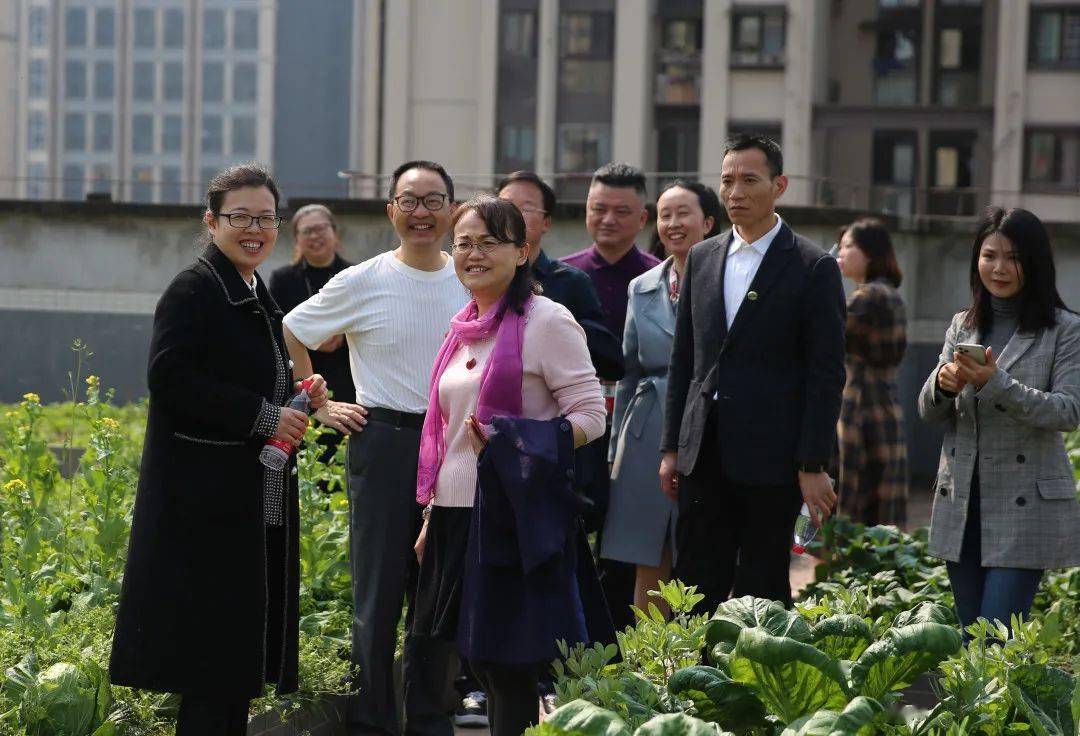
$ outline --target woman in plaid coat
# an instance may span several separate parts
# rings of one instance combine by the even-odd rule
[[[865,219],[855,222],[845,230],[840,243],[839,262],[843,275],[857,284],[849,299],[846,336],[846,361],[847,377],[838,425],[839,441],[839,509],[854,521],[869,525],[888,523],[900,525],[906,521],[907,485],[907,450],[902,427],[902,411],[897,398],[896,373],[906,349],[906,320],[904,303],[897,289],[902,277],[888,233],[879,220]]]

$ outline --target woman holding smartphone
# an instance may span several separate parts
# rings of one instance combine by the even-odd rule
[[[466,561],[478,484],[478,457],[483,452],[494,416],[541,420],[563,419],[558,426],[576,448],[604,434],[606,416],[605,405],[582,330],[565,307],[534,293],[524,219],[514,203],[483,195],[464,204],[454,213],[452,250],[457,275],[473,298],[453,320],[432,372],[430,400],[421,437],[417,500],[428,507],[415,550],[421,563],[412,628],[414,633],[462,643],[458,620],[467,604]],[[498,642],[510,641],[534,611],[510,611],[516,599],[509,595],[499,602],[502,626],[481,633],[497,654],[486,660],[468,659],[472,670],[487,694],[492,736],[519,736],[538,716],[537,684],[539,676],[557,654],[554,641],[528,642],[530,651],[544,650],[544,657],[527,655],[513,645],[499,646]],[[576,588],[558,590],[553,595],[571,597],[579,595]],[[546,621],[547,626],[569,625],[569,621]],[[581,610],[581,600],[574,600],[571,607]],[[550,487],[566,479],[551,478]]]
[[[255,269],[273,252],[280,224],[278,189],[266,169],[247,163],[224,170],[209,182],[205,215],[206,245],[196,262],[179,273],[163,293],[155,312],[148,371],[150,406],[127,559],[109,664],[112,684],[181,694],[176,733],[180,736],[240,736],[246,733],[249,701],[262,695],[266,682],[275,685],[280,695],[298,687],[299,525],[295,460],[283,470],[271,470],[259,462],[260,450],[270,438],[298,446],[307,425],[307,415],[284,406],[294,390],[292,373],[282,336],[282,314]],[[328,391],[322,378],[314,375],[309,392],[313,409],[325,403]]]
[[[979,617],[1009,623],[1012,614],[1027,615],[1044,570],[1080,565],[1080,502],[1061,434],[1080,426],[1080,318],[1064,306],[1056,287],[1055,267],[1048,233],[1038,218],[1028,210],[992,208],[981,224],[973,245],[970,270],[972,305],[952,319],[938,365],[929,376],[919,396],[919,412],[925,421],[945,424],[945,436],[936,484],[929,545],[930,553],[946,560],[960,621],[965,627]]]

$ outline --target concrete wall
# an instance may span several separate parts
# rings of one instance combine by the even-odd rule
[[[0,402],[16,401],[25,391],[37,391],[46,401],[63,399],[73,361],[70,345],[78,337],[94,351],[89,368],[125,402],[145,395],[145,371],[153,310],[159,295],[177,271],[196,258],[200,233],[199,208],[144,205],[109,205],[0,201],[0,341],[7,355],[17,357],[0,389]],[[905,278],[902,289],[908,310],[909,351],[901,368],[899,381],[915,483],[922,483],[934,469],[941,433],[917,420],[914,398],[936,360],[949,318],[968,303],[967,274],[972,223],[964,221],[932,222],[891,222],[898,255]],[[398,245],[379,201],[330,202],[340,221],[344,255],[355,262]],[[1080,306],[1080,227],[1073,225],[1052,226],[1062,296],[1068,305]],[[853,211],[790,207],[780,212],[798,232],[827,248],[834,242],[837,227],[857,216]],[[552,257],[565,255],[589,244],[581,205],[560,206],[544,246]],[[275,251],[260,272],[265,276],[288,260],[293,248],[290,236],[284,229]],[[638,242],[646,248],[651,240],[651,226]],[[307,202],[292,201],[293,208]]]

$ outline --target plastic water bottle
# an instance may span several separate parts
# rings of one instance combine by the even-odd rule
[[[295,450],[295,446],[290,443],[271,438],[264,445],[260,453],[259,458],[263,465],[273,470],[283,470],[286,466],[290,457]],[[308,391],[312,382],[309,378],[300,382],[300,389],[288,404],[288,408],[300,411],[306,414],[310,414],[310,398]]]
[[[792,551],[800,555],[805,553],[806,549],[811,543],[817,535],[818,529],[810,515],[808,506],[805,502],[801,508],[800,514],[796,521],[793,538]]]

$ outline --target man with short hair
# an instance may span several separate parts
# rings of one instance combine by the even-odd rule
[[[310,374],[309,352],[337,334],[346,334],[358,405],[330,402],[314,416],[349,436],[350,557],[354,611],[352,634],[352,663],[357,669],[358,698],[355,711],[350,711],[350,733],[398,735],[400,731],[393,680],[393,661],[403,597],[407,596],[411,608],[418,566],[413,547],[421,526],[421,508],[416,501],[416,474],[421,430],[427,405],[431,367],[451,320],[468,299],[450,257],[441,249],[454,211],[454,184],[442,166],[432,161],[409,161],[392,173],[386,212],[400,240],[400,246],[338,273],[319,292],[284,317],[284,335],[298,377]],[[453,730],[442,700],[449,667],[453,660],[452,644],[407,633],[404,652],[405,733],[449,736]]]
[[[787,187],[781,152],[775,141],[759,136],[740,136],[728,142],[721,172],[720,198],[734,227],[693,247],[689,255],[682,281],[671,360],[659,474],[663,491],[680,505],[676,533],[676,576],[706,596],[699,610],[708,614],[729,596],[752,595],[791,604],[789,565],[794,524],[804,501],[815,521],[828,516],[836,499],[826,470],[832,456],[845,376],[845,300],[837,262],[817,246],[792,231],[775,212],[775,203]]]
[[[658,259],[637,247],[635,241],[648,221],[649,215],[646,206],[646,179],[640,170],[625,163],[609,163],[598,169],[593,175],[586,201],[586,229],[594,241],[590,247],[564,258],[564,262],[580,268],[592,279],[605,313],[605,326],[621,340],[624,332],[630,281],[659,263]],[[631,608],[636,570],[632,564],[602,558],[598,565],[616,631],[634,623]],[[597,466],[603,469],[587,481],[586,495],[592,499],[598,511],[594,523],[598,533],[603,527],[603,518],[608,504],[609,480],[607,469],[607,450],[611,430],[610,425],[603,438],[578,451],[597,453]],[[616,384],[612,381],[602,381],[610,418],[613,407]]]

